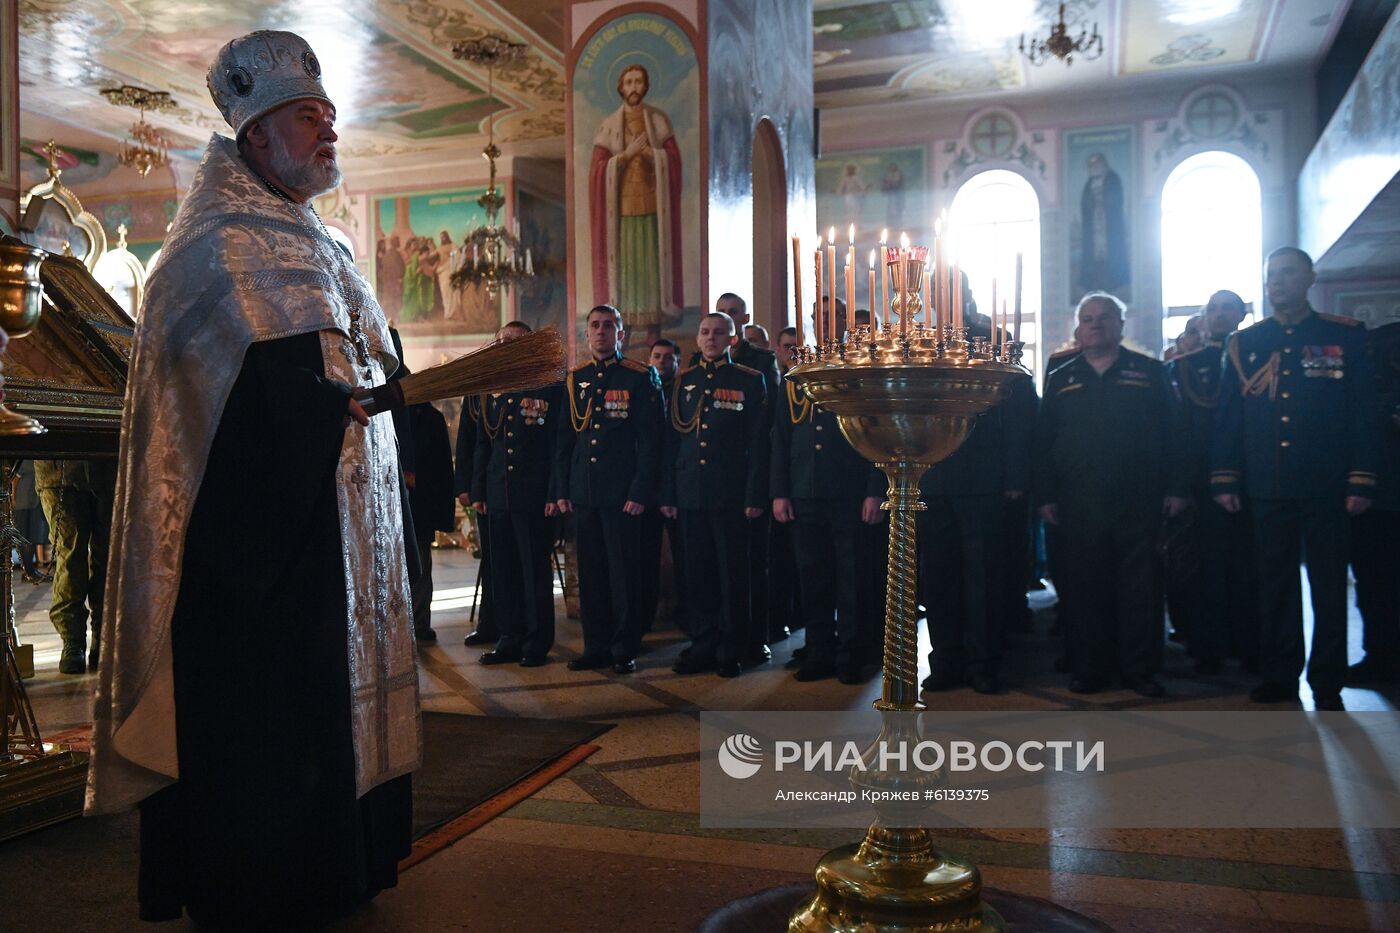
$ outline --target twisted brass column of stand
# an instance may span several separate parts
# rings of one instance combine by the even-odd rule
[[[916,710],[924,708],[919,701],[917,638],[917,615],[917,512],[927,509],[919,498],[919,482],[927,467],[920,464],[898,461],[876,465],[885,472],[889,483],[888,500],[882,506],[891,516],[888,550],[882,699],[875,706],[881,710]]]

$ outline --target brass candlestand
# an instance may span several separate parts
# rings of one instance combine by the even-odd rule
[[[1014,342],[997,349],[981,339],[971,346],[962,328],[926,326],[916,321],[923,261],[905,259],[901,270],[889,263],[896,290],[891,309],[901,322],[856,329],[844,342],[826,341],[815,348],[803,348],[791,376],[813,402],[836,415],[843,433],[860,453],[884,471],[890,483],[886,507],[891,513],[888,559],[882,696],[875,708],[890,714],[922,711],[917,680],[916,513],[925,507],[919,500],[919,481],[928,468],[953,454],[969,436],[977,416],[1008,396],[1015,380],[1030,377],[1020,364],[1022,345]],[[973,864],[935,850],[928,829],[906,827],[918,818],[916,809],[882,809],[862,842],[828,851],[816,868],[817,893],[790,918],[789,933],[824,931],[1003,931],[1003,918],[981,900],[981,875]],[[912,717],[887,714],[881,738],[891,742],[908,737]],[[852,781],[906,788],[914,778],[876,773]]]
[[[15,526],[10,485],[20,463],[15,459],[0,460],[0,588],[0,841],[81,814],[88,756],[65,747],[43,743],[23,682],[16,654],[17,635],[10,550],[24,541]],[[42,311],[42,284],[38,273],[45,252],[0,235],[0,327],[13,338],[27,334],[37,325]],[[0,405],[0,436],[42,434],[46,430],[38,421]]]

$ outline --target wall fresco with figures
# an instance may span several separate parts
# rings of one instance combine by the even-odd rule
[[[569,105],[573,235],[570,253],[574,308],[584,313],[595,304],[608,303],[619,307],[629,328],[656,331],[679,324],[686,310],[699,308],[701,300],[700,241],[704,169],[701,117],[701,68],[689,27],[658,12],[608,13],[590,25],[573,49]]]
[[[500,303],[478,287],[454,287],[449,279],[459,264],[473,261],[465,242],[468,232],[486,221],[486,212],[476,201],[485,193],[484,187],[461,190],[378,196],[372,202],[371,215],[374,226],[374,281],[377,297],[389,320],[407,337],[462,338],[494,334],[502,321]]]

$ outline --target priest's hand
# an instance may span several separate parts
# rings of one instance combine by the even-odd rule
[[[646,507],[642,504],[628,499],[624,504],[622,511],[626,514],[632,516],[638,516],[642,515]]]
[[[761,508],[751,507],[746,507],[744,511],[745,517],[751,521],[760,517],[764,514],[765,510]]]
[[[556,504],[558,512],[561,515],[569,514],[573,512],[573,506],[571,500],[566,498],[557,500]]]
[[[346,427],[352,419],[363,427],[367,427],[369,423],[369,415],[359,401],[353,397],[349,400],[348,413],[345,420]]]
[[[545,502],[544,511],[545,517],[554,517],[560,514],[556,502]]]

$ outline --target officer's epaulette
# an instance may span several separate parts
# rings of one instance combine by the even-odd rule
[[[699,363],[685,367],[677,373],[677,378],[700,368],[702,367]]]
[[[1062,349],[1051,353],[1046,362],[1046,380],[1059,369],[1071,362],[1072,358],[1080,354],[1080,347]]]
[[[623,357],[619,362],[623,366],[634,371],[645,373],[651,370],[650,364],[645,364],[627,357]]]
[[[736,369],[747,375],[762,377],[762,373],[757,370],[738,363],[731,363]]]
[[[1364,322],[1356,318],[1318,312],[1317,314],[1320,319],[1330,322],[1342,324],[1350,326],[1364,326]]]
[[[570,372],[571,375],[583,372],[584,370],[592,368],[595,365],[593,361],[587,361],[573,368]]]
[[[1188,352],[1179,354],[1173,358],[1171,362],[1179,360],[1184,360],[1199,354],[1207,350],[1213,349],[1218,352],[1221,347],[1206,345]]]

